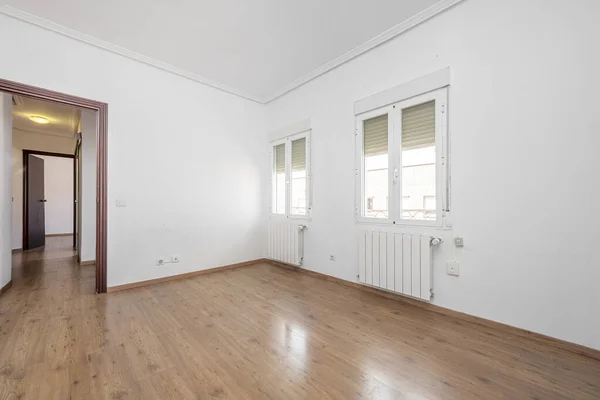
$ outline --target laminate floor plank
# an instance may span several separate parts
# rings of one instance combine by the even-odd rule
[[[161,399],[462,399],[600,399],[600,362],[535,340],[435,313],[405,303],[264,263],[105,295],[94,295],[95,266],[78,266],[70,237],[51,237],[42,249],[13,254],[13,286],[0,296],[0,399]]]

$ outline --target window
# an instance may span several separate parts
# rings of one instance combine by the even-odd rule
[[[426,211],[434,211],[436,207],[436,205],[435,196],[424,196],[423,199],[423,209]]]
[[[360,167],[357,171],[357,204],[356,211],[359,221],[401,224],[410,224],[441,225],[445,216],[447,200],[446,195],[446,158],[445,154],[446,136],[446,89],[444,88],[406,99],[395,104],[361,114],[357,118],[357,157]]]
[[[272,188],[271,209],[272,214],[288,217],[307,217],[309,213],[309,182],[310,178],[309,169],[309,155],[310,141],[309,130],[271,143],[272,173],[271,184]]]
[[[365,213],[367,217],[376,218],[388,218],[388,115],[384,114],[364,121],[364,132],[363,139],[364,155],[365,187],[364,195],[367,200],[368,206]]]
[[[291,188],[291,214],[305,216],[307,212],[306,184],[307,180],[306,159],[306,137],[291,141],[292,154],[291,161],[292,166],[291,171],[291,177],[292,181]]]
[[[285,157],[285,144],[274,146],[273,167],[273,198],[272,202],[273,206],[273,213],[278,214],[285,214],[286,191],[285,186],[286,181],[285,164],[286,166]]]

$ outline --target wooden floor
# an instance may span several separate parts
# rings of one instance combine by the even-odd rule
[[[529,340],[458,320],[310,276],[269,265],[257,265],[108,295],[94,296],[94,266],[78,267],[74,260],[69,237],[50,238],[45,250],[14,254],[13,287],[0,297],[0,399],[376,399],[600,399],[600,362]]]

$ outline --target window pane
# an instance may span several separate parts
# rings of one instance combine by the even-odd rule
[[[408,108],[402,110],[402,218],[410,220],[436,220],[436,155],[435,130],[435,100]]]
[[[374,218],[388,218],[388,114],[380,116],[364,121],[363,131],[364,167],[364,205],[363,216]]]
[[[272,212],[275,214],[285,214],[285,208],[286,196],[285,183],[286,178],[285,169],[285,144],[281,144],[274,147],[273,166],[273,178],[272,183],[273,187],[272,192]]]
[[[436,209],[436,201],[435,196],[424,196],[424,200],[423,207],[426,211],[435,211]]]
[[[294,141],[292,141],[292,168],[291,201],[291,215],[307,215],[307,206],[306,191],[307,183],[306,160],[306,139],[302,138]]]

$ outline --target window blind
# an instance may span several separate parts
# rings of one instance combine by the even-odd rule
[[[292,142],[292,171],[302,171],[306,170],[306,138],[302,138]]]
[[[275,170],[276,174],[284,174],[285,172],[285,143],[282,143],[282,144],[275,146],[275,158],[274,162],[275,166]]]
[[[408,150],[429,147],[435,145],[435,100],[407,108],[402,110],[402,150]]]
[[[364,121],[363,131],[364,141],[364,156],[372,156],[386,154],[388,153],[388,115],[385,114],[380,116],[370,119]]]

